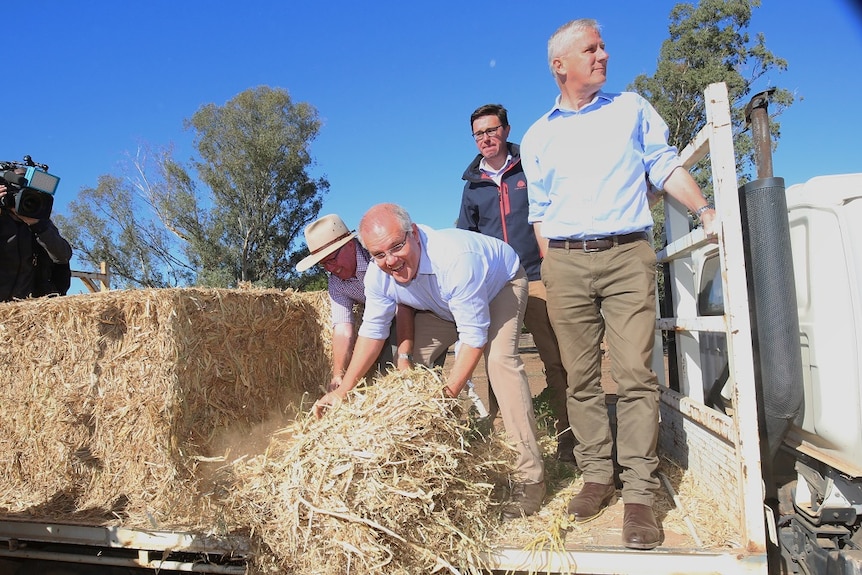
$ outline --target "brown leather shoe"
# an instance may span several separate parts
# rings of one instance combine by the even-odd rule
[[[585,522],[598,517],[611,501],[616,492],[614,484],[604,484],[593,482],[585,482],[580,492],[569,501],[567,508],[568,514],[574,517],[575,522]]]
[[[546,490],[544,482],[530,484],[522,483],[514,483],[512,487],[510,499],[503,507],[502,512],[502,517],[503,521],[511,520],[535,514],[541,507]]]
[[[660,543],[660,531],[652,507],[648,505],[629,503],[624,505],[624,515],[622,536],[625,547],[636,549],[653,549]]]

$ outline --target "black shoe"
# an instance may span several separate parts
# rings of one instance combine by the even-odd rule
[[[569,429],[558,436],[556,455],[557,460],[568,464],[576,465],[576,461],[574,453],[575,441],[572,431]]]
[[[536,513],[541,507],[546,490],[544,481],[537,483],[514,483],[512,487],[510,500],[503,506],[502,513],[502,520],[506,521],[528,516]]]
[[[558,443],[557,448],[556,455],[556,459],[561,462],[573,465],[577,465],[576,460],[573,450],[575,445],[567,445],[563,443]]]

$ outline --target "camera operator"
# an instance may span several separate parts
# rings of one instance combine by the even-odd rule
[[[13,207],[0,207],[0,301],[5,301],[50,295],[64,295],[68,287],[68,276],[64,277],[62,272],[58,275],[56,271],[57,267],[67,267],[72,255],[72,249],[69,243],[60,235],[59,231],[49,217],[38,219],[20,216]],[[0,182],[0,198],[9,192],[6,185]],[[14,173],[23,174],[24,170],[16,169]]]

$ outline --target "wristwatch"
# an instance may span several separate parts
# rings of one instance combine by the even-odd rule
[[[702,215],[702,214],[711,209],[715,209],[709,204],[707,204],[699,208],[694,212],[694,216],[698,218],[699,219]]]

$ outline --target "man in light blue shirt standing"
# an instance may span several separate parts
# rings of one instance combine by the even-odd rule
[[[443,393],[455,398],[462,390],[483,356],[508,437],[518,451],[514,481],[510,501],[503,507],[503,519],[510,519],[533,514],[540,508],[545,492],[543,460],[538,442],[531,395],[525,369],[518,350],[519,335],[528,298],[528,279],[515,251],[507,244],[495,238],[458,229],[436,230],[414,224],[405,210],[394,204],[378,204],[364,215],[359,226],[360,239],[378,265],[369,267],[365,277],[366,305],[353,356],[339,387],[316,402],[315,413],[319,418],[331,406],[345,397],[371,365],[387,338],[399,304],[415,308],[414,345],[419,360],[428,366],[460,338],[461,347],[448,376]]]
[[[602,93],[606,78],[608,57],[597,21],[586,19],[571,21],[555,32],[548,42],[549,66],[561,92],[552,109],[533,124],[521,142],[522,165],[527,178],[530,216],[543,256],[542,277],[547,289],[548,310],[568,376],[568,416],[578,443],[575,449],[578,466],[583,471],[584,487],[568,504],[568,513],[581,523],[600,515],[614,497],[612,438],[601,380],[600,344],[605,334],[611,350],[613,378],[617,384],[617,458],[620,465],[624,508],[622,539],[627,548],[652,549],[660,543],[660,532],[652,506],[658,486],[656,445],[658,433],[658,383],[650,366],[655,332],[655,255],[650,238],[653,223],[649,207],[648,182],[676,198],[700,218],[707,233],[712,233],[715,213],[678,157],[677,150],[667,143],[668,131],[665,122],[645,99],[634,93]]]

